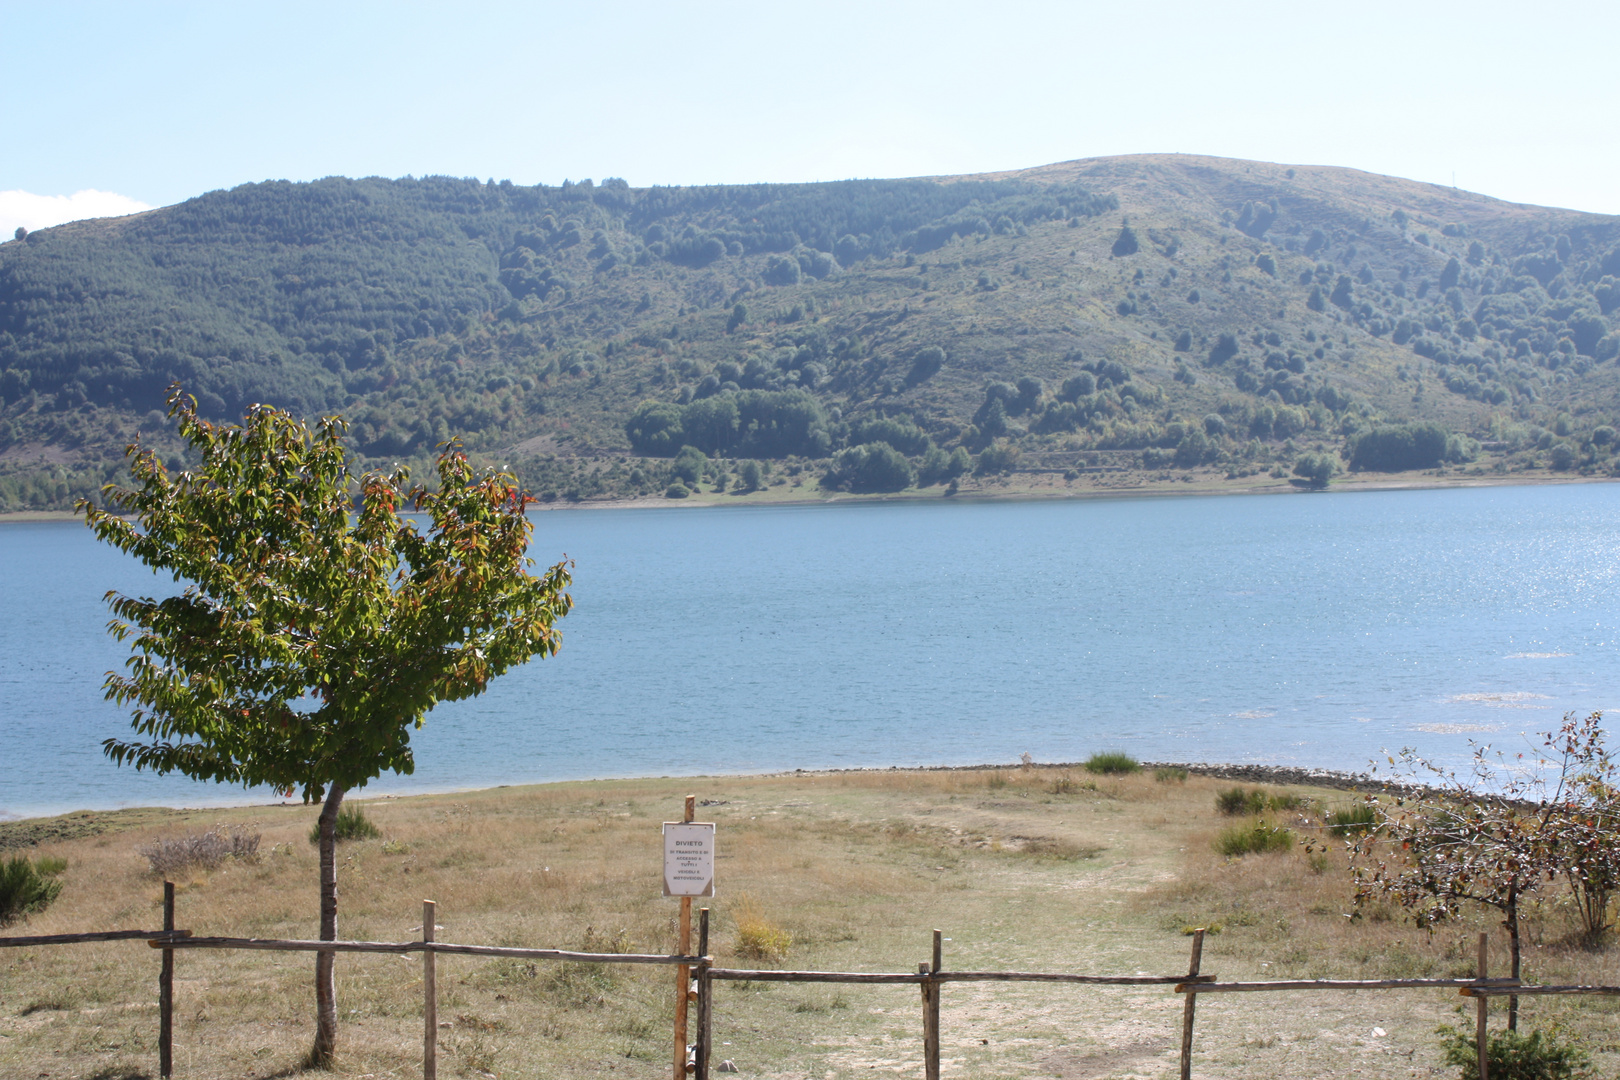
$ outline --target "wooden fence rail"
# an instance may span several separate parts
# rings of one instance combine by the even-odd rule
[[[172,938],[190,937],[190,931],[170,931],[118,930],[98,932],[12,937],[0,937],[0,948],[131,940],[144,940],[159,941]]]
[[[417,952],[494,957],[506,957],[596,963],[675,965],[696,965],[703,957],[670,954],[595,953],[564,950],[455,944],[430,941],[386,942],[343,940],[331,941],[308,939],[259,939],[253,938],[177,936],[173,940],[152,941],[151,948],[204,949],[401,954]]]
[[[1221,982],[1200,972],[1204,931],[1194,931],[1188,972],[1174,975],[1092,975],[1057,972],[947,970],[944,964],[941,931],[934,930],[931,957],[914,973],[724,968],[716,966],[709,952],[709,911],[701,910],[697,954],[600,953],[569,950],[456,944],[435,941],[435,904],[424,901],[422,940],[399,942],[201,937],[174,928],[174,886],[165,882],[164,930],[123,930],[0,938],[0,949],[142,939],[164,954],[159,982],[160,1076],[171,1078],[174,952],[195,949],[394,954],[423,953],[424,1080],[436,1080],[437,1014],[435,959],[439,954],[585,963],[675,966],[689,971],[686,993],[697,1008],[696,1034],[678,1068],[686,1076],[709,1080],[715,982],[781,982],[916,985],[921,991],[924,1080],[940,1080],[940,995],[945,983],[1020,982],[1099,986],[1165,986],[1185,996],[1182,1030],[1180,1076],[1190,1080],[1196,1000],[1203,995],[1221,993],[1457,989],[1461,995],[1479,999],[1478,1037],[1481,1080],[1488,1080],[1484,1009],[1487,997],[1543,995],[1620,995],[1620,985],[1538,986],[1486,975],[1482,933],[1478,976],[1471,978],[1343,980],[1339,979],[1242,981]]]

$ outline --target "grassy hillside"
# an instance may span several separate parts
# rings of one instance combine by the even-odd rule
[[[531,188],[442,178],[253,184],[138,216],[60,226],[0,247],[0,510],[59,506],[109,477],[130,434],[163,432],[162,390],[177,378],[220,418],[255,400],[350,417],[355,449],[369,461],[420,460],[450,434],[521,473],[537,491],[567,498],[816,484],[866,492],[1022,474],[1080,487],[1195,473],[1325,480],[1336,469],[1612,472],[1620,407],[1620,219],[1524,205],[1353,171],[1162,154],[1078,161],[994,176],[817,184],[634,189],[620,181]]]

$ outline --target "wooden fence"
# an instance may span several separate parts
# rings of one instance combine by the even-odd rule
[[[696,1042],[676,1048],[684,1067],[677,1065],[676,1080],[709,1078],[715,984],[728,981],[918,985],[921,996],[922,1051],[925,1080],[940,1080],[940,1010],[942,986],[952,982],[1022,982],[1104,986],[1166,986],[1185,996],[1181,1028],[1180,1077],[1191,1079],[1197,997],[1214,993],[1352,991],[1456,988],[1463,996],[1477,999],[1477,1034],[1481,1080],[1488,1080],[1486,1009],[1490,997],[1544,995],[1620,995],[1620,986],[1539,986],[1488,976],[1485,963],[1486,935],[1480,934],[1477,976],[1466,979],[1286,980],[1221,982],[1200,972],[1205,931],[1193,932],[1188,971],[1170,975],[1093,975],[1053,972],[951,970],[944,965],[941,930],[933,930],[932,957],[913,972],[863,972],[729,968],[716,966],[708,951],[709,910],[700,910],[698,951],[695,955],[611,953],[447,943],[434,940],[435,903],[424,901],[421,940],[398,942],[297,940],[194,936],[190,931],[174,929],[174,885],[165,881],[163,928],[0,938],[0,949],[141,939],[162,953],[159,981],[159,1072],[164,1079],[172,1076],[174,953],[184,949],[225,949],[339,953],[423,954],[423,1080],[437,1080],[437,998],[435,959],[439,954],[590,963],[673,966],[682,972],[676,990],[697,1006]]]

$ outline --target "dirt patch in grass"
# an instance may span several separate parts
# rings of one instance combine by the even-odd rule
[[[940,927],[949,968],[1167,974],[1186,970],[1191,925],[1220,926],[1205,944],[1204,970],[1228,978],[1461,974],[1470,971],[1478,922],[1424,935],[1386,909],[1353,911],[1344,856],[1332,847],[1326,860],[1297,848],[1229,859],[1216,854],[1215,793],[1232,782],[1197,776],[1167,784],[1146,773],[1061,784],[1059,771],[1020,768],[558,784],[364,803],[383,835],[339,848],[340,936],[403,941],[418,936],[422,897],[437,900],[440,941],[634,951],[672,951],[677,905],[660,895],[661,833],[690,791],[706,802],[699,817],[718,823],[717,895],[710,905],[712,951],[722,965],[914,972]],[[40,829],[37,854],[66,858],[62,898],[18,933],[158,926],[162,887],[139,851],[159,836],[201,827],[250,827],[262,836],[257,863],[230,860],[177,879],[179,924],[199,934],[313,938],[318,923],[316,856],[306,837],[318,808],[273,806],[199,812],[125,811],[74,835],[60,819],[6,825]],[[668,1073],[674,975],[663,969],[440,957],[441,1075],[510,1078],[574,1075],[653,1076]],[[1182,1001],[1166,988],[951,983],[941,994],[946,1071],[957,1077],[1173,1076]],[[141,943],[0,951],[0,1075],[83,1077],[155,1072],[157,954]],[[1433,1028],[1456,1017],[1457,995],[1427,990],[1403,994],[1225,995],[1200,1002],[1196,1073],[1210,1077],[1425,1074],[1440,1064]],[[792,1078],[920,1072],[920,1009],[916,987],[754,984],[721,985],[715,1008],[715,1059],[733,1059],[745,1075]],[[177,954],[177,1076],[265,1077],[294,1075],[311,1037],[311,956],[198,951]],[[340,1074],[414,1076],[419,1068],[421,965],[418,957],[339,957]],[[1606,981],[1613,958],[1562,945],[1567,919],[1550,896],[1531,936],[1528,976],[1545,981]],[[1526,1023],[1563,1022],[1614,1072],[1614,1005],[1571,998],[1527,1001]],[[1305,836],[1320,810],[1345,801],[1329,789],[1268,787],[1302,796],[1297,807],[1271,816]]]

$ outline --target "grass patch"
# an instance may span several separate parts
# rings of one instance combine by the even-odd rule
[[[1180,767],[1161,767],[1154,770],[1154,779],[1161,783],[1185,783],[1189,775],[1188,769]]]
[[[1215,803],[1218,811],[1225,816],[1251,816],[1270,811],[1288,811],[1300,809],[1308,805],[1309,800],[1293,792],[1268,793],[1261,789],[1245,789],[1240,786],[1222,790],[1217,793]]]
[[[1133,756],[1120,751],[1108,751],[1094,754],[1083,764],[1086,770],[1095,774],[1106,775],[1128,775],[1141,771],[1141,765]]]
[[[1332,810],[1326,816],[1324,822],[1330,832],[1338,836],[1344,837],[1363,834],[1370,831],[1377,824],[1377,811],[1373,804],[1362,802]]]
[[[1287,828],[1267,826],[1263,820],[1234,825],[1223,830],[1216,839],[1216,850],[1226,857],[1238,857],[1250,854],[1258,854],[1288,849],[1294,844],[1293,832]]]
[[[1068,772],[1064,772],[1052,781],[1047,789],[1049,793],[1056,795],[1063,795],[1076,794],[1083,791],[1094,792],[1098,790],[1097,785],[1091,781],[1077,781]]]
[[[335,839],[340,842],[374,839],[381,837],[381,831],[365,814],[361,806],[353,805],[341,808],[334,824]],[[319,824],[318,820],[309,832],[309,842],[316,845],[319,841]]]
[[[1050,837],[1033,837],[1024,839],[1014,852],[1025,856],[1051,858],[1065,860],[1078,860],[1094,858],[1107,849],[1099,845],[1085,845],[1066,839]]]
[[[744,893],[739,896],[735,917],[736,931],[736,951],[741,957],[763,962],[778,962],[785,959],[793,943],[793,935],[767,916],[751,893]]]
[[[0,927],[31,914],[43,911],[60,895],[63,885],[54,878],[65,868],[65,860],[52,860],[61,864],[49,870],[20,855],[0,862]]]

